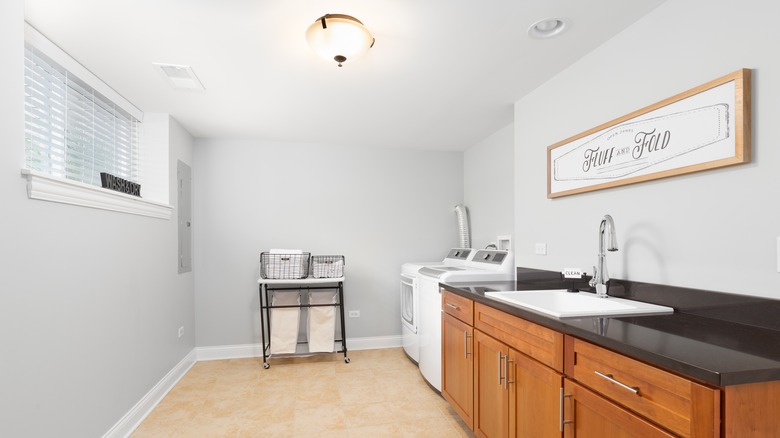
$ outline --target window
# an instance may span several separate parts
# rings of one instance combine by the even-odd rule
[[[100,93],[27,42],[25,48],[25,156],[28,169],[97,186],[101,185],[100,172],[104,172],[132,181],[138,181],[138,143],[139,121]]]
[[[143,113],[84,67],[26,23],[25,32],[25,167],[22,172],[28,176],[28,193],[31,198],[86,206],[170,219],[171,207],[165,204],[138,198],[101,188],[100,172],[105,172],[129,181],[139,182],[139,140]]]
[[[25,103],[26,165],[29,169],[94,185],[100,185],[100,172],[105,172],[132,181],[138,181],[138,141],[139,121],[102,95],[27,43],[25,50]]]

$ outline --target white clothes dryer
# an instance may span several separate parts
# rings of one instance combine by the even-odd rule
[[[429,384],[437,390],[441,392],[441,302],[440,283],[475,281],[496,281],[515,280],[516,274],[513,255],[510,251],[492,250],[478,250],[463,264],[459,266],[432,266],[420,268],[418,281],[420,314],[419,315],[419,355],[418,366],[423,376]]]
[[[471,248],[455,248],[450,250],[444,259],[438,262],[414,262],[404,263],[401,268],[400,283],[400,292],[402,335],[402,343],[405,353],[413,362],[418,363],[419,357],[419,270],[424,267],[441,268],[449,266],[463,266],[474,252]]]

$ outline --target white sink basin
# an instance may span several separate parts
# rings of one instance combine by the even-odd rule
[[[485,292],[485,296],[499,300],[519,307],[536,311],[560,318],[567,317],[608,316],[646,314],[668,314],[673,313],[673,308],[613,297],[599,298],[594,294],[585,292],[571,293],[564,290],[535,290],[531,291],[517,291]]]

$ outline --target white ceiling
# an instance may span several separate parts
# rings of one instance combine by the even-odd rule
[[[512,122],[512,103],[659,5],[664,0],[333,0],[40,0],[25,0],[26,20],[143,111],[169,113],[196,137],[221,137],[382,147],[400,147],[441,150],[464,150]],[[377,39],[367,56],[339,68],[312,53],[303,37],[306,29],[315,19],[327,13],[349,14],[361,20]],[[151,67],[154,62],[190,65],[207,89],[200,92],[171,89],[160,73]],[[531,23],[550,17],[562,17],[570,21],[566,33],[548,40],[531,39],[526,32]]]

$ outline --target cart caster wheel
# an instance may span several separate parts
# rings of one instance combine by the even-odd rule
[[[347,357],[344,359],[345,363],[350,363],[350,359]]]
[[[270,364],[268,363],[263,363],[263,367],[264,369],[268,369],[270,368]]]

